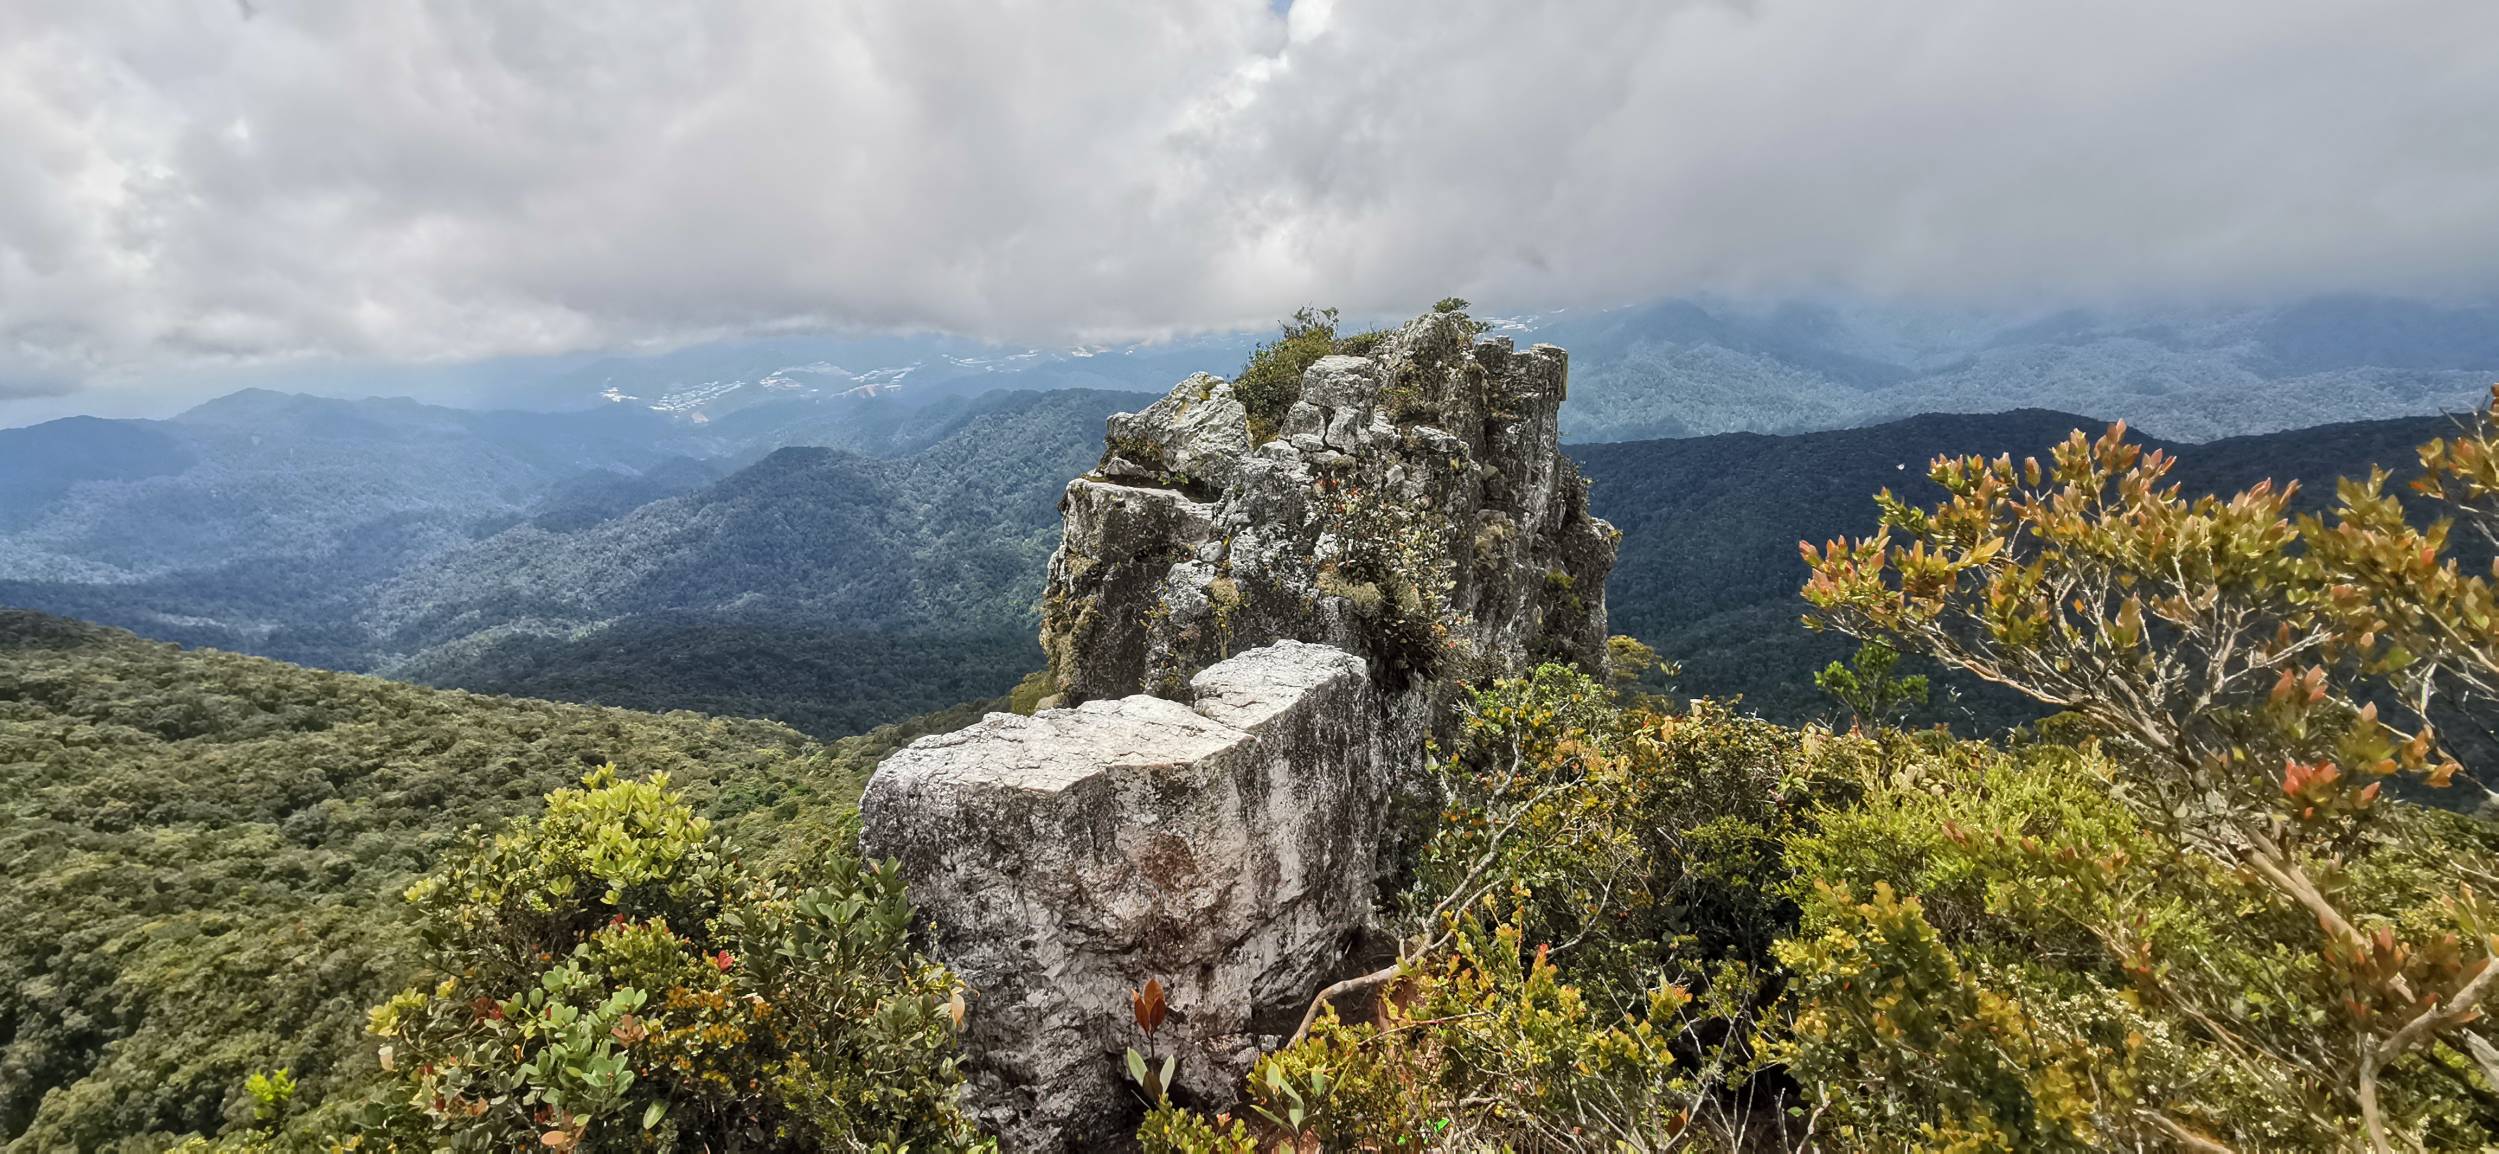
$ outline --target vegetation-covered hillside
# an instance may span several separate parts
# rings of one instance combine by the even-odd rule
[[[771,830],[753,844],[793,856],[831,838],[873,759],[911,732],[897,729],[824,747],[776,724],[476,696],[143,641],[120,631],[22,612],[0,612],[0,1136],[27,1150],[91,1149],[215,1130],[251,1111],[244,1083],[254,1071],[290,1069],[303,1108],[377,1073],[365,1012],[408,978],[415,942],[398,893],[470,827],[537,810],[541,795],[610,760],[635,776],[664,771],[710,817]]]
[[[1610,628],[1640,638],[1682,666],[1681,691],[1724,698],[1741,695],[1747,707],[1788,723],[1828,714],[1832,702],[1813,687],[1810,674],[1851,651],[1846,642],[1797,630],[1795,591],[1808,573],[1795,548],[1799,541],[1821,542],[1860,527],[1875,510],[1872,494],[1886,488],[1913,502],[1941,495],[1924,471],[1937,454],[2036,455],[2093,420],[2067,413],[2025,410],[1984,415],[1928,415],[1869,428],[1784,436],[1742,434],[1571,447],[1572,455],[1592,482],[1591,507],[1625,533],[1608,591]],[[2418,442],[2455,430],[2456,418],[2428,417],[2309,428],[2170,448],[2181,456],[2176,479],[2193,491],[2228,491],[2266,479],[2307,481],[2300,507],[2314,509],[2331,500],[2333,478],[2365,474],[2372,465],[2408,469]],[[1990,729],[2032,716],[2032,710],[2004,694],[1986,695],[1964,680],[1955,680],[1958,704],[1941,694],[1930,717]]]
[[[517,492],[493,497],[454,484],[435,508],[376,508],[314,549],[202,510],[194,527],[251,554],[180,561],[135,580],[0,580],[0,603],[97,620],[156,637],[449,686],[648,708],[689,708],[781,720],[832,737],[1005,690],[1040,661],[1031,623],[1064,481],[1094,463],[1104,415],[1144,402],[1134,394],[1061,389],[907,406],[824,400],[779,402],[731,413],[712,425],[649,442],[641,470],[533,474]],[[252,413],[315,424],[321,435],[270,428],[271,444],[311,443],[374,474],[351,485],[317,469],[291,476],[286,455],[257,465],[302,508],[355,505],[364,493],[417,486],[427,468],[493,474],[464,454],[531,421],[562,428],[589,415],[467,414],[393,402],[341,402],[265,395],[230,398],[174,423],[94,422],[93,436],[177,445],[210,416],[225,437]],[[165,511],[122,482],[70,485],[46,504],[28,495],[41,478],[138,467],[154,459],[163,484],[204,502],[219,472],[134,445],[74,452],[54,426],[9,432],[44,452],[23,468],[0,465],[0,511],[27,500],[48,525],[111,492],[136,505],[124,529],[136,541]],[[738,470],[721,457],[658,456],[662,448],[764,446],[803,434],[836,445],[780,449]],[[371,447],[402,416],[416,427],[391,433],[436,455]],[[603,421],[640,428],[639,418],[610,414]]]
[[[385,671],[429,683],[632,705],[693,707],[775,718],[832,736],[968,699],[1000,695],[1040,662],[1033,616],[1048,556],[1058,543],[1057,501],[1066,481],[1096,463],[1104,416],[1147,400],[1134,394],[1064,390],[995,396],[973,407],[939,440],[911,454],[881,461],[829,449],[788,448],[699,491],[575,529],[528,523],[452,551],[379,589],[362,620],[397,654]]]

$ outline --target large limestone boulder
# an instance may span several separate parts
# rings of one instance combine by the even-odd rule
[[[1262,1043],[1288,1031],[1314,992],[1338,973],[1351,935],[1367,923],[1386,798],[1380,702],[1362,661],[1338,648],[1284,641],[1222,660],[1195,675],[1182,703],[1142,694],[1020,716],[995,713],[967,730],[918,740],[880,766],[861,805],[866,852],[899,860],[913,900],[928,916],[929,945],[971,989],[965,1036],[970,1105],[1015,1150],[1089,1150],[1122,1145],[1136,1124],[1139,1098],[1120,1078],[1122,1051],[1139,1042],[1127,996],[1151,978],[1165,984],[1171,1009],[1155,1049],[1179,1056],[1179,1091],[1201,1102],[1230,1102]]]
[[[1585,483],[1558,448],[1558,410],[1566,395],[1567,354],[1544,344],[1520,353],[1505,337],[1480,341],[1464,316],[1433,313],[1409,322],[1365,356],[1325,356],[1309,367],[1274,439],[1252,446],[1247,414],[1224,381],[1199,373],[1146,410],[1109,419],[1109,447],[1097,472],[1071,484],[1062,501],[1067,531],[1050,567],[1041,632],[1053,675],[1070,702],[1148,693],[1178,697],[1194,673],[1230,653],[1286,638],[1326,642],[1364,658],[1390,694],[1514,673],[1542,659],[1603,666],[1605,627],[1602,587],[1613,563],[1615,532],[1587,512]]]

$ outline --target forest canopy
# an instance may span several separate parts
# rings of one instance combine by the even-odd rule
[[[471,828],[538,810],[542,795],[611,760],[640,774],[666,773],[704,815],[728,828],[765,827],[767,857],[836,843],[868,767],[912,731],[895,727],[827,746],[770,723],[581,706],[444,691],[139,640],[124,632],[29,613],[0,611],[0,1035],[0,1135],[31,1149],[94,1149],[133,1139],[145,1146],[247,1123],[255,1109],[245,1082],[259,1071],[289,1070],[298,1110],[376,1073],[365,1013],[412,972],[415,939],[398,893]]]

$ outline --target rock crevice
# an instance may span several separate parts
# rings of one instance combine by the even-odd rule
[[[996,713],[967,729],[918,741],[881,765],[862,804],[868,851],[900,860],[916,903],[929,914],[929,944],[975,991],[966,1029],[975,1109],[1017,1148],[1095,1148],[1115,1141],[1135,1099],[1119,1081],[1119,1054],[1138,1042],[1126,995],[1152,978],[1165,984],[1174,1013],[1156,1041],[1161,1052],[1181,1057],[1181,1090],[1205,1100],[1227,1100],[1261,1043],[1253,1023],[1301,1005],[1334,967],[1371,904],[1370,863],[1384,809],[1374,688],[1360,661],[1339,649],[1282,641],[1204,669],[1190,682],[1194,706],[1145,695],[1020,716]]]
[[[1144,692],[1173,697],[1193,672],[1229,654],[1283,638],[1328,642],[1366,659],[1387,686],[1427,680],[1451,685],[1547,658],[1600,666],[1605,642],[1602,586],[1613,562],[1614,531],[1587,513],[1585,483],[1558,449],[1558,410],[1566,394],[1567,354],[1548,344],[1517,352],[1506,338],[1479,341],[1465,316],[1435,313],[1416,319],[1381,341],[1373,357],[1326,356],[1311,365],[1275,439],[1251,447],[1247,412],[1225,381],[1200,373],[1144,411],[1111,417],[1107,452],[1094,473],[1071,484],[1061,503],[1067,527],[1045,589],[1042,637],[1055,681],[1070,702]]]

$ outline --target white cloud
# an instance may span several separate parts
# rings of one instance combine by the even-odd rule
[[[554,352],[779,326],[935,327],[1020,340],[1088,339],[1253,322],[1309,300],[1391,311],[1453,291],[1500,303],[1548,305],[1668,293],[1846,291],[1969,300],[2275,296],[2326,290],[2499,292],[2499,74],[2483,56],[2499,36],[2499,7],[2480,0],[2217,0],[2193,6],[2135,0],[1757,0],[1735,3],[1297,0],[1019,2],[728,0],[678,7],[622,2],[84,0],[0,10],[0,395],[141,381],[190,365],[308,355],[405,360]]]

